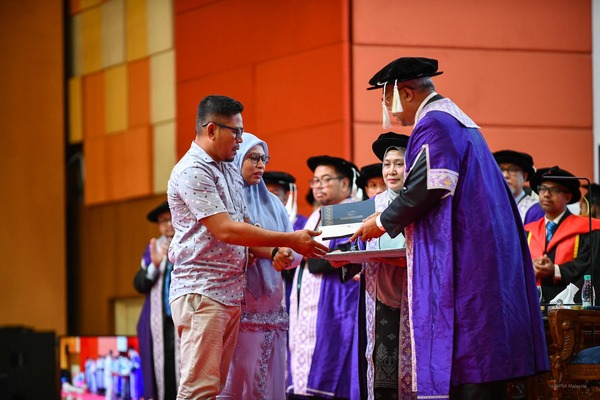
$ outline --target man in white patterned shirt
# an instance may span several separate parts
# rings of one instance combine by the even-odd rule
[[[174,264],[171,283],[170,300],[173,318],[181,343],[181,376],[177,399],[214,398],[223,388],[237,338],[248,254],[247,247],[252,247],[252,253],[259,257],[273,258],[275,264],[284,265],[292,261],[292,252],[287,246],[308,257],[320,257],[329,249],[311,238],[319,233],[306,230],[288,233],[275,232],[261,229],[250,224],[242,195],[243,179],[232,162],[242,140],[243,124],[241,113],[244,107],[240,102],[225,96],[210,95],[202,99],[198,107],[195,139],[190,149],[172,170],[167,192],[175,235],[169,248],[169,258]]]

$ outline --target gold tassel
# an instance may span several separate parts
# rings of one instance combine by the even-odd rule
[[[382,105],[382,121],[383,119],[382,125],[383,129],[389,129],[391,128],[391,124],[389,115],[385,100],[386,87],[386,83],[385,82],[383,90]]]
[[[397,85],[397,80],[396,80],[394,85],[393,94],[393,98],[392,105],[391,109],[392,113],[399,113],[403,111],[403,110],[400,99],[399,91]]]

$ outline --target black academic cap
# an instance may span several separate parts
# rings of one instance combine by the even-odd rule
[[[360,169],[360,175],[356,183],[359,188],[364,189],[367,183],[370,178],[378,177],[382,177],[382,163],[374,163],[376,164],[371,164],[364,166]]]
[[[262,178],[266,183],[279,184],[284,186],[288,186],[290,184],[295,183],[296,179],[290,174],[285,172],[277,171],[268,171],[263,174]]]
[[[507,163],[513,164],[518,166],[523,169],[523,171],[528,173],[528,181],[535,172],[534,164],[533,159],[530,155],[526,153],[509,150],[502,150],[492,153],[495,159],[498,164]]]
[[[390,147],[397,147],[406,148],[409,140],[409,136],[403,134],[399,134],[392,132],[388,132],[379,135],[378,139],[372,144],[372,148],[375,155],[382,161],[385,155],[386,150]]]
[[[572,198],[569,204],[577,203],[581,197],[580,186],[580,182],[574,175],[567,171],[556,167],[544,168],[537,170],[530,179],[530,186],[535,193],[539,194],[538,188],[542,183],[544,181],[550,181],[555,182],[566,188],[572,195]],[[572,178],[574,179],[563,179],[566,178]]]
[[[336,167],[336,169],[346,177],[352,182],[356,172],[358,175],[358,169],[355,164],[351,162],[338,157],[334,157],[325,155],[311,157],[307,160],[307,164],[310,169],[314,172],[317,167],[321,165],[328,165]]]
[[[159,205],[152,210],[147,214],[147,218],[150,222],[154,222],[157,223],[158,221],[158,216],[166,212],[170,212],[168,201],[165,201]]]
[[[385,83],[393,83],[397,80],[398,82],[410,80],[423,77],[431,77],[439,75],[444,72],[438,70],[438,60],[420,57],[402,57],[391,62],[375,74],[369,81],[370,86],[367,90],[382,88]]]

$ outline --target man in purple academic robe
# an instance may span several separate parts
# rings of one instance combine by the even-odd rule
[[[353,281],[343,284],[339,278],[339,271],[323,258],[307,258],[297,267],[294,277],[290,299],[288,399],[349,399],[359,390],[355,376],[357,369],[356,324],[359,295],[359,282]],[[307,164],[314,174],[310,183],[315,199],[323,206],[357,201],[355,177],[358,170],[354,164],[338,157],[316,156],[308,159]],[[312,213],[306,224],[306,228],[317,230],[321,227],[321,207]],[[347,237],[328,240],[319,237],[314,238],[333,250],[347,241]]]
[[[365,241],[387,232],[393,237],[404,231],[407,243],[408,289],[411,322],[413,389],[419,398],[440,399],[505,399],[507,380],[531,375],[550,369],[532,265],[520,216],[509,189],[477,125],[450,100],[438,95],[430,78],[439,74],[437,60],[422,58],[400,58],[387,65],[370,80],[373,89],[383,88],[384,119],[388,111],[404,126],[414,125],[405,156],[407,168],[404,189],[383,213],[369,217],[350,240],[360,237]]]

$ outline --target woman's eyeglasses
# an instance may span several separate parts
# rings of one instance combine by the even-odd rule
[[[271,158],[271,157],[267,155],[263,155],[255,153],[248,153],[247,157],[252,163],[256,165],[260,161],[262,161],[264,165],[268,164]]]

